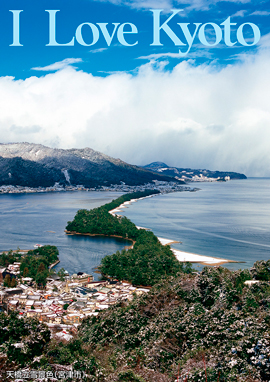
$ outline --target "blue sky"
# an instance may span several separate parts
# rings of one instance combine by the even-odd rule
[[[113,0],[107,1],[75,0],[0,0],[0,48],[2,58],[0,62],[0,141],[4,143],[15,141],[27,141],[65,148],[87,146],[135,164],[145,164],[152,161],[161,160],[180,167],[198,167],[245,172],[249,175],[270,176],[269,135],[270,118],[268,105],[270,82],[269,62],[270,30],[270,1],[212,1],[198,0],[188,3],[182,0]],[[56,39],[59,44],[67,44],[74,37],[79,26],[83,23],[91,23],[99,34],[97,42],[92,47],[93,37],[89,25],[84,25],[80,31],[86,46],[81,45],[75,38],[73,46],[46,46],[49,42],[49,14],[46,10],[59,10],[56,15]],[[160,46],[153,46],[154,9],[161,9],[160,26],[172,15],[172,9],[183,9],[167,23],[173,32],[184,45],[177,47],[164,30],[160,31]],[[116,33],[122,23],[132,23],[138,30],[137,34],[124,35],[128,44],[138,43],[133,46],[123,46]],[[186,51],[188,43],[178,24],[187,25],[191,35],[195,30],[195,23],[200,23],[189,53],[181,57],[178,50]],[[13,12],[20,9],[20,43],[24,46],[10,46],[13,41]],[[220,42],[214,45],[217,37],[212,26],[208,24],[203,31],[209,46],[205,46],[199,38],[199,30],[204,23],[213,23],[223,32]],[[97,23],[107,23],[108,34],[112,33],[115,22],[119,24],[109,47]],[[229,18],[232,24],[230,36],[231,46],[225,45],[224,28],[219,25]],[[248,23],[254,24],[261,34],[259,41],[253,46],[254,30]],[[241,44],[237,31],[242,26],[245,45]]]
[[[189,29],[194,32],[194,23],[214,23],[219,25],[230,16],[231,22],[238,24],[231,27],[232,40],[236,41],[236,30],[241,24],[249,22],[256,24],[260,30],[262,36],[268,35],[270,28],[269,18],[270,14],[269,2],[250,1],[197,1],[190,3],[179,1],[162,0],[128,1],[114,0],[110,1],[72,0],[62,0],[42,1],[2,0],[0,6],[1,14],[1,36],[0,47],[3,59],[0,64],[1,75],[9,75],[24,79],[32,75],[41,76],[46,70],[37,71],[32,68],[48,68],[48,72],[54,69],[51,65],[56,62],[61,62],[67,58],[74,59],[74,65],[79,69],[92,74],[103,76],[118,71],[135,72],[140,65],[152,59],[160,61],[166,59],[168,71],[184,59],[195,59],[197,64],[206,63],[215,60],[220,65],[225,65],[236,62],[243,53],[255,53],[259,45],[245,47],[238,42],[233,47],[229,47],[224,44],[224,39],[214,47],[205,47],[196,36],[189,53],[183,58],[178,55],[178,48],[163,30],[160,34],[162,46],[152,46],[153,40],[153,13],[151,9],[164,9],[160,16],[163,23],[171,14],[171,9],[183,9],[169,23],[171,29],[179,36],[177,23],[190,23]],[[138,35],[127,37],[127,41],[131,44],[137,40],[136,46],[122,46],[115,35],[109,48],[101,32],[97,43],[91,46],[82,46],[75,40],[74,46],[61,46],[53,47],[46,46],[49,41],[49,13],[45,10],[59,10],[56,16],[56,38],[58,43],[66,44],[74,37],[77,27],[83,23],[107,23],[110,34],[114,28],[112,23],[132,23],[138,28]],[[12,39],[13,15],[9,10],[22,10],[20,17],[20,42],[23,47],[11,47]],[[89,27],[84,26],[82,30],[85,41],[89,44],[94,41]],[[243,34],[250,45],[252,36],[251,27],[246,26]],[[213,29],[209,25],[206,34],[209,38],[209,42],[213,41]],[[71,64],[73,60],[68,60],[66,64]],[[186,52],[186,47],[181,48]]]

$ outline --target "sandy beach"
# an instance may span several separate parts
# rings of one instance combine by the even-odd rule
[[[171,248],[176,257],[180,262],[184,262],[199,263],[205,265],[221,265],[227,263],[236,263],[237,261],[230,260],[226,259],[213,257],[202,255],[187,252],[178,250]],[[129,205],[142,199],[153,197],[153,195],[137,199],[132,199],[129,201],[125,202],[118,207],[108,212],[115,215],[120,212]],[[182,242],[169,239],[163,238],[158,237],[158,238],[162,245],[170,245],[176,243],[180,243]],[[138,229],[145,229],[149,230],[151,229],[137,226]]]
[[[238,262],[236,261],[213,257],[200,255],[182,251],[178,250],[176,250],[172,248],[172,250],[176,257],[180,262],[185,262],[198,263],[206,265],[219,265],[227,263],[234,263]]]

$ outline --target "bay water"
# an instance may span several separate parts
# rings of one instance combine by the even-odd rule
[[[115,199],[121,195],[121,193],[111,192],[85,192],[62,192],[23,194],[6,194],[0,195],[0,224],[1,228],[0,245],[0,251],[12,249],[34,249],[35,244],[48,245],[54,245],[58,247],[60,263],[54,268],[56,271],[63,267],[71,274],[81,271],[91,274],[97,279],[98,275],[93,273],[95,268],[99,265],[101,260],[104,256],[112,254],[130,244],[130,241],[123,240],[115,238],[82,236],[78,235],[65,235],[65,228],[68,221],[72,220],[78,209],[91,209],[98,207]]]
[[[235,180],[227,182],[199,183],[194,184],[201,189],[196,192],[181,192],[162,195],[140,201],[126,209],[122,212],[136,224],[147,228],[151,228],[157,237],[162,237],[182,242],[182,244],[173,244],[172,248],[201,255],[223,258],[241,262],[239,263],[229,263],[224,266],[230,269],[249,268],[258,260],[265,260],[270,259],[270,178],[249,178],[245,180]]]
[[[251,267],[256,260],[270,259],[270,179],[250,178],[246,180],[237,180],[226,182],[204,183],[194,184],[201,189],[196,192],[177,192],[144,199],[133,203],[121,212],[137,225],[152,229],[155,234],[160,237],[181,241],[183,244],[172,244],[173,248],[188,252],[239,261],[241,263],[230,263],[225,266],[231,269]],[[128,245],[127,241],[114,238],[79,236],[66,235],[64,231],[67,222],[73,218],[77,210],[82,208],[91,209],[104,204],[120,196],[118,192],[80,192],[17,194],[6,194],[0,195],[0,251],[12,249],[33,249],[35,244],[48,244],[57,246],[60,253],[60,263],[55,270],[64,267],[70,274],[80,271],[91,273],[105,255],[112,254]]]

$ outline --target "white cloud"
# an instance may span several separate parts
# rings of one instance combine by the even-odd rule
[[[95,1],[102,2],[108,2],[117,5],[122,5],[127,6],[134,9],[149,9],[154,8],[169,9],[173,7],[173,0],[97,0]]]
[[[238,11],[232,15],[231,14],[231,18],[236,17],[244,17],[246,15],[247,11],[248,10],[240,10]]]
[[[162,53],[155,53],[145,56],[141,56],[136,59],[148,60],[154,63],[154,61],[158,60],[162,58],[174,58],[179,60],[179,61],[183,59],[188,59],[188,60],[200,57],[201,58],[203,57],[204,59],[208,58],[209,59],[214,58],[214,54],[208,49],[198,44],[194,44],[188,54],[188,58],[186,58],[184,54],[179,50],[179,53],[164,52]],[[216,50],[219,46],[215,46],[211,48]]]
[[[97,48],[99,49],[94,49],[89,52],[91,53],[98,53],[108,50],[108,48]]]
[[[138,57],[138,59],[149,60],[156,60],[160,58],[164,58],[167,57],[180,59],[181,58],[179,54],[180,53],[175,53],[166,52],[162,53],[152,54],[146,56],[142,56]]]
[[[259,42],[260,47],[261,51],[263,49],[269,49],[270,47],[270,33],[267,34],[261,37],[260,41]]]
[[[207,10],[220,2],[223,2],[224,0],[194,0],[191,3],[186,0],[94,0],[100,2],[108,2],[117,5],[122,5],[137,9],[143,9],[158,8],[167,10],[170,9],[175,8],[178,6],[184,6],[186,11],[195,10]],[[226,0],[224,2],[230,2],[239,4],[243,4],[251,2],[251,0]]]
[[[135,164],[144,164],[157,160],[181,167],[191,167],[238,171],[251,175],[270,176],[270,113],[269,109],[270,89],[270,50],[265,48],[259,51],[255,57],[250,55],[243,57],[243,62],[220,69],[210,65],[195,66],[191,61],[182,61],[171,71],[166,71],[165,66],[149,63],[141,66],[136,76],[125,73],[112,74],[106,77],[93,76],[70,67],[38,78],[34,77],[16,81],[11,77],[0,77],[0,142],[27,141],[65,148],[87,146]]]
[[[270,14],[270,12],[268,11],[255,11],[249,15],[265,16],[269,16]]]
[[[65,69],[66,68],[76,63],[82,62],[82,59],[80,58],[68,58],[58,62],[54,63],[44,67],[36,67],[32,68],[32,70],[39,71],[47,71],[52,72]]]
[[[220,3],[223,2],[241,4],[251,3],[252,0],[195,0],[191,2],[190,3],[190,5],[188,5],[186,9],[187,11],[194,10],[203,10],[203,11],[207,10],[212,9]],[[184,6],[188,4],[189,4],[186,0],[175,0],[175,4],[183,5]]]

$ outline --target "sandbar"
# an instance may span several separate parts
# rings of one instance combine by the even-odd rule
[[[196,254],[178,250],[171,248],[176,257],[179,262],[183,262],[198,263],[205,265],[221,265],[227,263],[238,263],[238,261],[231,260],[220,258]],[[153,197],[153,195],[149,195],[151,196],[144,197],[137,199],[132,199],[129,201],[125,202],[118,207],[108,212],[114,215],[122,211],[123,208],[127,208],[127,206],[139,200],[146,198]],[[174,243],[182,243],[181,241],[177,241],[169,239],[163,238],[158,237],[158,238],[162,245],[170,245]],[[147,228],[137,226],[138,229],[145,229],[150,230]]]

